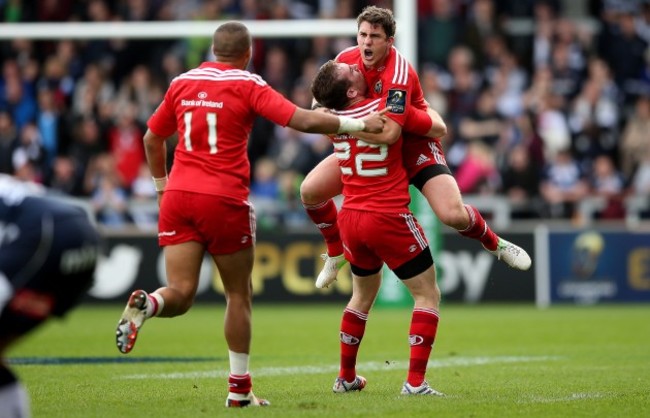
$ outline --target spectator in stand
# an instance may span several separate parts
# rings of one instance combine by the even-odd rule
[[[78,196],[82,194],[82,188],[78,176],[76,175],[77,171],[74,160],[68,156],[62,155],[54,158],[51,174],[46,183],[51,189],[60,193],[72,196]]]
[[[625,209],[623,203],[625,188],[623,177],[620,172],[616,169],[613,159],[608,155],[603,154],[598,156],[594,159],[590,177],[590,184],[591,194],[605,199],[607,205],[596,215],[601,219],[623,219],[625,216]]]
[[[75,165],[77,169],[77,176],[81,185],[83,185],[82,190],[83,195],[89,196],[94,188],[94,184],[87,184],[86,180],[88,171],[90,170],[91,163],[94,158],[101,153],[107,151],[106,142],[96,119],[92,117],[87,117],[76,121],[74,128],[74,134],[73,141],[68,150],[68,155],[75,161]]]
[[[496,163],[495,151],[481,141],[473,140],[468,144],[465,158],[457,169],[454,175],[458,184],[460,192],[464,194],[478,194],[491,195],[495,193],[499,186],[501,181],[499,172]]]
[[[497,18],[494,0],[476,0],[470,6],[470,11],[464,25],[461,37],[462,44],[466,45],[471,49],[476,60],[477,67],[484,68],[488,61],[486,55],[485,44],[485,40],[494,36],[503,37],[503,32],[501,26]]]
[[[446,119],[448,108],[448,99],[440,84],[440,75],[434,66],[425,65],[420,72],[421,83],[425,97],[425,99],[432,109],[436,110],[440,114],[443,119]]]
[[[528,147],[524,143],[520,143],[513,146],[508,154],[505,166],[501,172],[501,191],[508,197],[513,209],[513,217],[518,218],[523,218],[540,217],[540,212],[539,192],[540,184],[540,169],[537,163],[531,158]]]
[[[115,91],[111,82],[106,78],[105,71],[97,63],[91,63],[86,66],[83,78],[79,80],[75,87],[71,110],[73,115],[78,117],[97,116],[99,106],[114,99]]]
[[[137,123],[135,119],[137,111],[137,107],[134,103],[128,102],[120,106],[116,111],[116,117],[115,124],[109,129],[108,133],[109,149],[115,160],[116,168],[119,180],[121,186],[128,190],[131,188],[133,182],[138,175],[140,167],[145,161],[145,154],[142,139],[144,132]]]
[[[59,109],[56,105],[54,93],[48,88],[40,88],[38,92],[38,113],[36,123],[41,136],[42,144],[45,154],[44,169],[48,172],[51,170],[54,159],[58,155],[61,148],[59,141],[64,126]]]
[[[603,29],[599,35],[598,54],[603,57],[612,70],[616,83],[620,86],[625,97],[625,104],[632,104],[639,92],[638,87],[641,76],[641,70],[644,66],[644,54],[648,45],[638,34],[635,27],[635,18],[637,11],[637,5],[633,2],[620,2],[611,10],[604,10],[607,15]]]
[[[603,90],[601,84],[594,80],[587,80],[583,85],[580,93],[573,102],[569,114],[569,126],[572,131],[574,154],[582,163],[590,164],[596,156],[605,153],[615,158],[617,154],[618,142],[617,143],[619,117],[617,103],[602,94]]]
[[[87,175],[88,176],[87,183],[92,185],[92,189],[90,197],[90,201],[96,216],[98,223],[110,228],[124,228],[129,222],[127,194],[121,185],[120,180],[117,174],[114,158],[109,154],[102,154],[95,157]]]
[[[133,114],[133,116],[140,126],[145,126],[149,115],[151,115],[162,98],[163,91],[155,85],[152,79],[152,75],[150,69],[143,65],[138,65],[121,84],[118,90],[115,98],[116,108],[118,113],[127,106]],[[173,67],[169,70],[176,71],[172,77],[174,77],[182,72],[182,68],[177,68]]]
[[[545,201],[545,216],[553,218],[573,218],[576,214],[576,203],[588,195],[589,191],[589,183],[577,160],[573,156],[569,149],[561,149],[550,156],[543,173],[540,190],[541,194]]]
[[[430,0],[432,4],[431,13],[420,18],[418,26],[418,33],[419,57],[423,63],[434,64],[440,66],[444,65],[451,50],[457,42],[461,22],[454,4],[453,0]]]
[[[32,122],[24,125],[19,134],[19,140],[15,148],[13,149],[12,158],[13,165],[16,170],[24,164],[29,162],[32,166],[35,175],[34,180],[39,183],[43,183],[46,172],[45,163],[46,156],[45,151],[42,145],[42,139],[39,131],[36,125]]]
[[[582,78],[581,72],[573,67],[570,60],[570,47],[567,45],[554,43],[551,55],[551,63],[550,67],[552,75],[552,90],[555,95],[571,100],[578,94]]]
[[[36,119],[37,109],[37,105],[36,100],[33,94],[33,86],[23,80],[21,70],[15,65],[10,62],[5,64],[5,68],[9,71],[4,71],[4,84],[3,95],[0,99],[0,106],[8,110],[11,115],[18,130],[22,129],[24,125]]]
[[[641,164],[646,164],[650,159],[650,96],[642,96],[637,99],[634,109],[634,112],[627,121],[624,127],[620,143],[621,169],[625,178],[630,179]]]

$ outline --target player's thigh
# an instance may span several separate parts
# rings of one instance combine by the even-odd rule
[[[204,245],[196,241],[188,241],[179,244],[167,245],[164,248],[164,253],[167,282],[167,287],[171,288],[181,293],[187,297],[193,297],[198,287],[199,277],[205,251]]]
[[[427,180],[421,190],[422,193],[426,198],[433,210],[437,214],[454,210],[458,211],[463,210],[463,205],[462,196],[454,177],[450,175],[437,175]]]
[[[324,159],[310,171],[301,184],[300,191],[302,201],[307,204],[316,204],[328,200],[342,193],[342,182],[340,176],[340,169],[336,158],[333,153]]]

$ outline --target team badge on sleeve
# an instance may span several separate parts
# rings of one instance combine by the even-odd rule
[[[390,107],[392,113],[398,114],[402,114],[405,112],[406,98],[406,91],[404,90],[392,89],[388,91],[388,95],[386,103],[386,108]]]

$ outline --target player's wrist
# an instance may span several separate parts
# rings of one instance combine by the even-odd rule
[[[356,119],[342,116],[338,116],[340,125],[337,133],[342,133],[359,132],[365,130],[365,122],[361,119]]]
[[[167,175],[165,176],[160,178],[152,177],[155,189],[158,192],[163,192],[165,189],[168,179]]]

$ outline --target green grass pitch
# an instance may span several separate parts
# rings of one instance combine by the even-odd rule
[[[116,417],[211,417],[224,416],[309,417],[650,417],[650,305],[608,306],[558,306],[543,310],[523,305],[443,305],[439,330],[426,377],[432,385],[447,397],[406,397],[398,395],[406,374],[408,355],[407,334],[411,310],[404,308],[376,308],[371,314],[359,356],[358,373],[368,378],[368,385],[361,393],[332,394],[331,387],[338,370],[338,329],[343,305],[255,305],[251,367],[256,395],[270,399],[271,407],[229,410],[224,407],[227,385],[227,349],[222,336],[223,304],[194,306],[185,316],[171,319],[156,319],[146,322],[133,353],[122,356],[114,346],[114,330],[122,306],[80,306],[62,321],[50,322],[9,351],[8,359],[29,391],[33,418]]]

